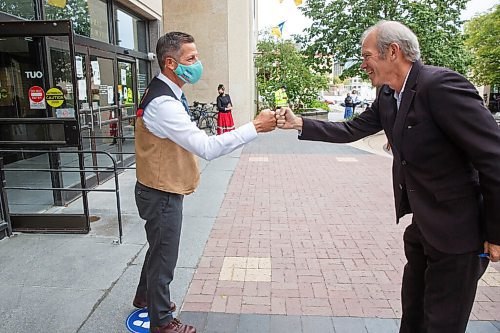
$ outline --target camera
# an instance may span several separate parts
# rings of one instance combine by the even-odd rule
[[[151,52],[150,52],[146,55],[148,56],[148,60],[150,61],[154,61],[156,58],[156,54]]]

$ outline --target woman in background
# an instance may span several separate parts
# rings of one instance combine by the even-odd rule
[[[235,129],[232,114],[232,102],[230,96],[227,94],[225,94],[225,88],[221,83],[218,87],[218,92],[219,94],[217,98],[218,119],[217,126],[217,135],[223,134],[223,133],[231,131]]]

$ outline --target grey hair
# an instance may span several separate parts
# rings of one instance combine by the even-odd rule
[[[379,22],[366,30],[363,34],[361,40],[362,43],[371,32],[377,32],[376,37],[376,42],[377,48],[381,57],[384,58],[387,50],[392,42],[398,44],[405,58],[409,61],[413,62],[420,59],[420,49],[417,37],[408,27],[397,21],[379,21]]]
[[[180,55],[180,51],[183,44],[191,43],[195,43],[194,37],[186,33],[180,32],[170,32],[159,38],[156,48],[156,53],[159,65],[162,70],[164,69],[164,62],[166,57],[171,57],[177,61],[179,60]]]

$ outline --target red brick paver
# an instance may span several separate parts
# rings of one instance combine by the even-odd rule
[[[410,219],[404,219],[398,227],[395,223],[391,178],[391,159],[369,154],[344,155],[284,154],[243,154],[232,178],[225,198],[187,295],[183,310],[235,313],[340,316],[395,318],[401,316],[400,289],[402,270],[405,263],[402,240],[402,234]],[[219,279],[225,257],[271,258],[271,281],[228,281]],[[500,265],[492,265],[493,269],[489,282],[481,283],[471,319],[500,320],[500,287],[496,287]],[[347,159],[339,161],[338,157],[351,157],[358,161]]]

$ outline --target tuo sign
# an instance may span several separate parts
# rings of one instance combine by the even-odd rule
[[[29,78],[33,79],[37,78],[38,79],[43,77],[43,73],[40,71],[25,71],[26,77]]]

